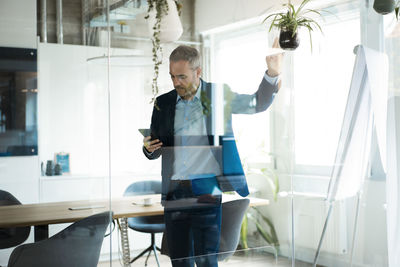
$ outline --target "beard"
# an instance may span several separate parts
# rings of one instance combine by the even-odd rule
[[[175,89],[180,97],[184,99],[187,99],[195,95],[196,91],[197,91],[195,87],[191,84],[186,87],[180,86],[176,86]]]

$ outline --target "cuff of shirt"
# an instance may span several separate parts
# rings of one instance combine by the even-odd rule
[[[144,153],[148,156],[152,156],[154,152],[150,152],[143,146],[142,148]]]
[[[280,75],[273,77],[272,77],[267,74],[267,70],[264,75],[264,79],[271,84],[276,86],[278,83],[280,79]]]

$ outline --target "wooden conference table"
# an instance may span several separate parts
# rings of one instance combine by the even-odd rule
[[[164,213],[164,209],[160,203],[161,195],[156,194],[154,195],[146,195],[127,197],[114,198],[110,200],[104,199],[72,201],[43,203],[5,206],[0,207],[0,228],[5,227],[34,226],[34,234],[35,242],[41,240],[48,238],[48,227],[50,224],[71,223],[92,215],[102,212],[112,210],[114,219],[123,219],[124,223],[120,224],[126,227],[126,219],[130,217],[160,215]],[[250,198],[250,206],[262,206],[270,204],[268,199]],[[224,194],[222,202],[231,201],[242,197],[235,195]],[[147,206],[143,206],[144,198],[152,198],[152,205]],[[129,259],[129,255],[123,255],[126,257]]]

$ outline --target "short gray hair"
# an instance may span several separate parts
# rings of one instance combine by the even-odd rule
[[[183,60],[184,61],[188,61],[192,69],[196,69],[201,66],[200,61],[200,54],[198,50],[189,46],[184,45],[180,45],[172,51],[171,56],[170,54],[169,60],[175,62]]]

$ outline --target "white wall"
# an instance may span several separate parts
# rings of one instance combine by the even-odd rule
[[[36,27],[36,1],[30,0],[0,0],[0,46],[17,47],[32,48],[36,48],[37,39],[36,36],[37,32]]]
[[[87,62],[88,58],[100,56],[108,52],[105,48],[70,45],[46,44],[41,43],[39,47],[39,131],[39,139],[40,159],[44,161],[53,159],[55,153],[62,152],[70,153],[70,161],[71,175],[108,175],[109,166],[108,159],[110,155],[109,146],[109,117],[107,89],[108,85],[107,76],[107,65],[100,62]],[[145,77],[142,67],[122,67],[112,64],[110,70],[110,88],[111,150],[112,170],[114,174],[145,172],[157,173],[157,168],[141,154],[142,137],[137,129],[149,126],[152,109],[150,102],[151,96],[144,85]],[[123,54],[128,55],[137,54],[138,51],[126,49],[111,49],[112,55]]]
[[[262,0],[221,0],[217,1],[213,0],[202,0],[195,2],[195,28],[197,32],[202,32],[233,23],[263,15],[263,11],[265,11],[272,6],[278,6],[284,1]]]

